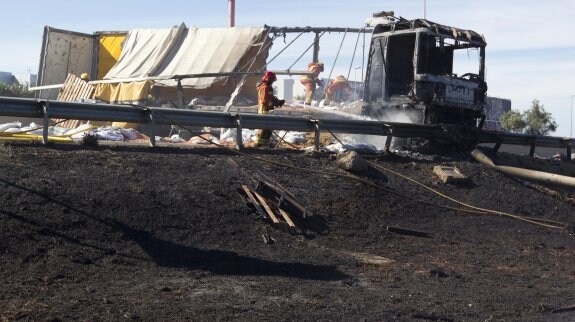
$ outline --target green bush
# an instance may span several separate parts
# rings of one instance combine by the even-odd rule
[[[2,83],[0,83],[0,96],[11,97],[13,97],[34,98],[34,92],[28,90],[28,85],[26,84],[14,84],[10,85]]]
[[[505,129],[512,132],[539,135],[547,135],[557,130],[558,125],[550,113],[546,111],[540,101],[535,98],[532,102],[531,108],[523,112],[516,110],[512,110],[501,115],[500,118],[501,126]]]

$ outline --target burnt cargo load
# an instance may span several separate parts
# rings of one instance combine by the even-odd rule
[[[487,88],[485,80],[485,51],[486,43],[483,36],[473,31],[444,26],[424,19],[409,20],[392,17],[382,17],[375,26],[372,36],[366,79],[363,113],[383,120],[421,124],[450,124],[475,127],[482,127],[485,116],[483,112]]]

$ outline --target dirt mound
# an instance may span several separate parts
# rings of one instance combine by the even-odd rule
[[[0,320],[109,320],[132,319],[155,320],[323,320],[482,321],[487,320],[524,321],[575,320],[575,287],[575,241],[572,233],[574,206],[473,162],[450,158],[418,159],[394,155],[366,157],[373,164],[367,172],[350,177],[326,155],[316,154],[312,157],[296,151],[248,150],[245,155],[218,148],[149,148],[118,146],[98,147],[66,146],[4,145],[0,150],[0,282]],[[324,229],[296,233],[279,228],[246,205],[237,189],[243,185],[253,185],[256,172],[280,184],[325,223]],[[404,174],[462,202],[478,207],[505,212],[497,215],[459,211],[463,207],[392,173]],[[433,165],[457,166],[470,180],[460,185],[443,185],[433,173]],[[273,238],[274,243],[264,243],[262,235]]]

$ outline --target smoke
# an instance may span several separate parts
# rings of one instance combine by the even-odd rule
[[[320,108],[310,108],[316,111],[329,115],[329,117],[344,119],[362,120],[381,121],[398,123],[423,124],[423,109],[410,107],[406,108],[398,107],[395,105],[389,105],[378,108],[368,115],[363,115],[363,101],[355,101],[353,102],[348,102],[338,105]],[[337,136],[339,140],[346,144],[369,144],[374,146],[380,150],[384,150],[387,136],[351,134],[342,134]],[[400,138],[393,138],[391,144],[391,148],[399,148],[406,143],[406,139]]]
[[[380,112],[376,118],[370,118],[373,120],[398,123],[423,124],[423,110],[411,108],[409,109],[404,109],[392,107],[387,107]],[[361,143],[370,144],[381,150],[385,148],[385,143],[387,139],[387,136],[368,135],[359,135],[354,134],[345,136],[343,142],[352,144],[355,143]],[[391,148],[398,148],[406,144],[406,139],[402,138],[393,138],[391,144]]]

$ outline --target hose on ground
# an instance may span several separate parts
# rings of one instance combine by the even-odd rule
[[[375,188],[408,200],[413,202],[417,202],[431,206],[459,212],[465,212],[486,215],[498,215],[525,222],[535,225],[553,229],[564,230],[566,226],[562,223],[533,218],[477,207],[464,203],[439,192],[415,180],[389,169],[383,167],[372,162],[367,162],[376,168],[395,174],[409,181],[417,184],[431,191],[440,196],[465,207],[466,208],[458,208],[442,205],[419,199],[415,199],[411,196],[403,194],[391,189],[368,180],[356,176],[349,173],[341,173],[308,169],[266,159],[248,154],[212,141],[200,135],[199,137],[209,143],[253,160],[264,162],[281,167],[316,174],[346,178],[354,180]],[[196,133],[159,112],[154,113],[165,118],[171,123],[179,126],[193,134]],[[332,132],[328,129],[329,133],[339,142],[343,144]],[[147,107],[137,106],[143,109]]]

